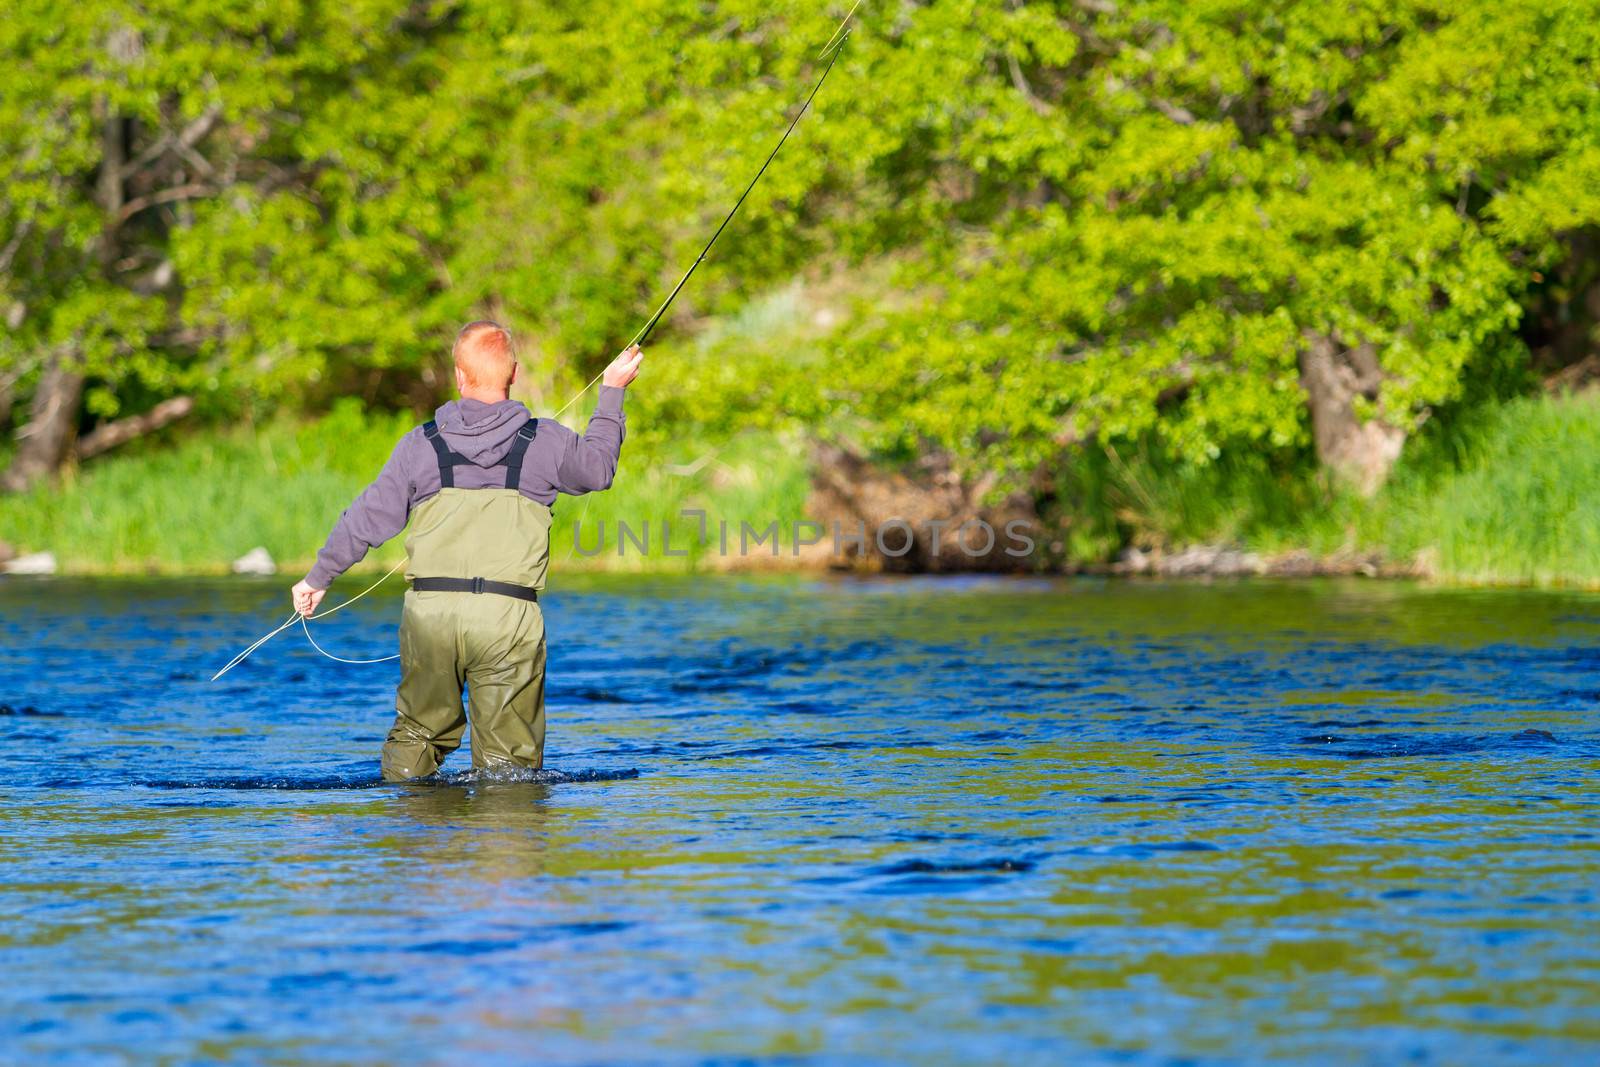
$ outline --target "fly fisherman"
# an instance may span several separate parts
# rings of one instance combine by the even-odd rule
[[[396,698],[397,716],[381,752],[384,780],[398,781],[432,774],[460,743],[467,721],[461,694],[465,683],[470,699],[473,766],[540,768],[544,749],[545,631],[537,591],[545,586],[553,505],[558,493],[578,495],[611,486],[624,436],[623,392],[637,375],[643,356],[637,345],[626,350],[604,371],[594,414],[583,437],[553,420],[535,418],[507,394],[519,371],[509,332],[493,322],[476,321],[461,329],[454,346],[455,379],[462,398],[437,408],[434,419],[402,437],[374,483],[342,514],[307,577],[292,588],[293,605],[303,616],[313,614],[334,579],[410,524],[405,575],[412,587],[405,596],[400,632],[402,675]]]

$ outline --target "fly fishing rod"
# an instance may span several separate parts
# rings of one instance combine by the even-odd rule
[[[705,259],[718,239],[755,187],[794,130],[821,88],[838,57],[849,30],[839,39],[839,46],[833,49],[829,62],[808,96],[773,149],[694,261],[645,325],[625,347],[641,344],[645,341],[699,266]]]
[[[846,28],[861,0],[855,4],[821,54],[830,56],[826,67],[779,140],[693,262],[643,326],[625,346],[624,350],[643,344],[660,321],[699,266],[704,262],[717,240],[728,226],[797,126],[826,80],[851,32]],[[557,418],[581,398],[603,375],[603,371],[594,377],[552,417]]]
[[[851,33],[849,25],[862,1],[857,0],[817,58],[828,57],[827,65],[778,141],[696,258],[643,326],[626,345],[625,349],[641,344],[647,339],[730,223],[796,128],[826,80]],[[236,654],[211,680],[215,682],[280,633],[299,622],[306,637],[316,651],[330,659],[347,663],[377,663],[399,658],[395,656],[369,660],[346,660],[325,651],[312,638],[307,623],[324,617],[361,598],[399,571],[402,564],[397,564],[389,572],[361,592],[334,607],[308,618],[293,612],[285,622]],[[551,417],[558,418],[602,378],[601,371]]]

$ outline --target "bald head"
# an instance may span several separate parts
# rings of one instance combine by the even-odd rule
[[[457,384],[462,396],[491,402],[505,398],[516,376],[517,364],[509,331],[493,321],[479,320],[466,325],[459,332],[453,348]]]

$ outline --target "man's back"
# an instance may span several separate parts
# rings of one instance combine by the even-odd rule
[[[532,424],[511,489],[549,508],[560,493],[578,495],[608,488],[614,477],[625,432],[624,389],[602,386],[596,409],[583,436],[552,420],[533,420],[524,404],[507,398],[489,402],[467,397],[438,407],[433,422],[413,429],[401,438],[378,477],[340,517],[306,580],[312,586],[322,590],[373,548],[400,534],[416,509],[446,488],[480,490],[507,488],[508,460],[522,430]],[[454,459],[446,463],[439,452],[442,446]],[[428,424],[438,429],[431,439],[427,432]]]

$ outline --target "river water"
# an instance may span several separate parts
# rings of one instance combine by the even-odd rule
[[[0,581],[0,1062],[525,1063],[1575,1063],[1600,1061],[1600,599],[1581,595],[1446,591],[1379,583],[1198,584],[721,577],[712,579],[560,579],[545,603],[551,637],[547,771],[536,781],[474,781],[463,749],[441,783],[384,786],[375,775],[398,667],[330,664],[291,631],[214,685],[209,674],[286,612],[286,582]],[[384,591],[317,625],[329,651],[355,658],[392,653],[399,598]]]

